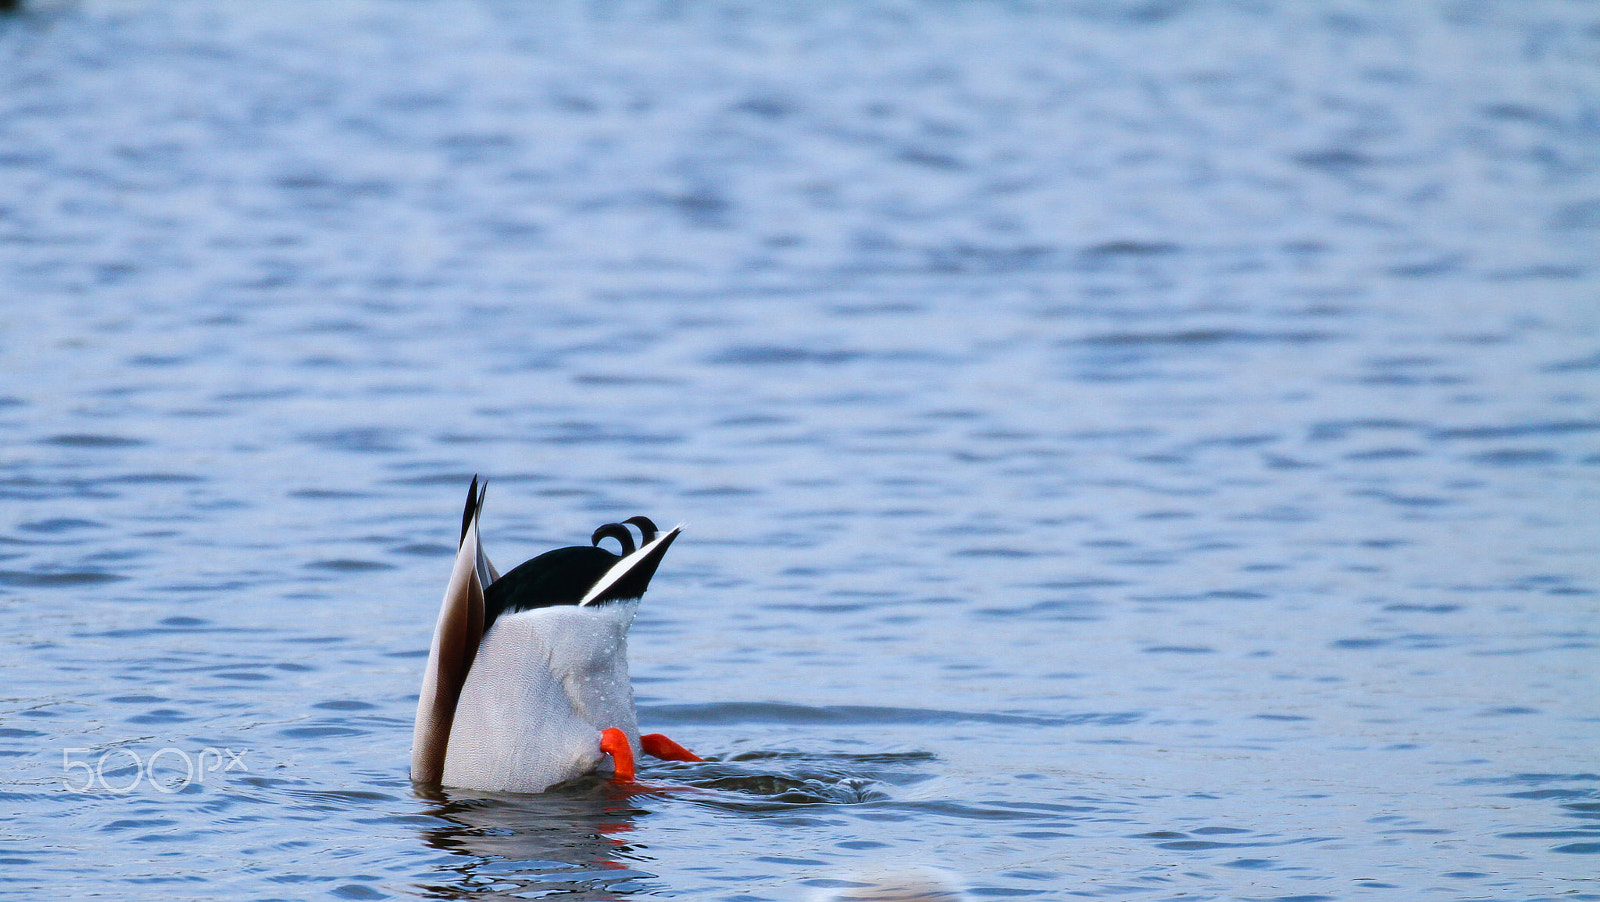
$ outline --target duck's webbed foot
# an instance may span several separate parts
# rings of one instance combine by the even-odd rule
[[[601,751],[613,758],[614,774],[613,779],[617,782],[632,782],[635,777],[635,764],[631,746],[625,732],[618,728],[609,728],[603,731],[599,745]]]
[[[663,760],[693,762],[699,762],[704,760],[661,733],[640,735],[640,741],[642,749],[651,756]]]

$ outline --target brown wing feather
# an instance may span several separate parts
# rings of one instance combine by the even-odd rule
[[[484,617],[483,589],[476,570],[480,544],[477,515],[482,500],[475,478],[469,494],[462,539],[442,603],[420,692],[413,739],[411,775],[415,782],[438,784],[442,777],[450,730],[460,693],[482,638]]]

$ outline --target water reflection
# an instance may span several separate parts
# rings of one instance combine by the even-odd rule
[[[416,795],[432,803],[423,811],[435,821],[420,833],[424,844],[452,856],[437,872],[440,881],[418,886],[443,898],[496,897],[534,892],[576,899],[616,899],[646,890],[639,882],[657,877],[640,866],[654,860],[633,837],[641,819],[683,802],[710,813],[775,818],[795,825],[800,811],[868,808],[875,819],[904,819],[919,803],[896,801],[896,791],[932,778],[935,756],[925,752],[850,754],[767,750],[737,753],[724,759],[693,763],[653,762],[643,782],[622,786],[602,776],[589,776],[540,795],[416,786]],[[867,891],[878,885],[859,874],[853,881],[824,877],[815,886],[855,887]],[[897,878],[882,884],[890,889],[922,885]],[[859,848],[876,848],[870,841]]]
[[[547,793],[533,795],[419,787],[416,794],[435,803],[425,811],[440,822],[420,832],[426,845],[456,857],[438,869],[439,883],[418,886],[430,895],[441,898],[497,897],[533,892],[543,895],[557,893],[572,900],[611,900],[627,894],[627,883],[652,876],[635,866],[643,857],[629,837],[638,818],[647,813],[632,801],[647,790],[618,785],[597,777],[571,783]]]

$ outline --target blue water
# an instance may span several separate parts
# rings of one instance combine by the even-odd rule
[[[252,3],[36,0],[0,24],[0,895],[32,899],[476,898],[818,900],[894,871],[945,880],[970,898],[1600,900],[1600,7],[1587,3],[1001,2],[641,3],[384,0]],[[501,568],[631,513],[689,525],[652,584],[631,640],[640,720],[713,760],[646,767],[642,794],[595,780],[538,797],[415,790],[406,777],[413,704],[469,478],[489,477],[485,543]]]

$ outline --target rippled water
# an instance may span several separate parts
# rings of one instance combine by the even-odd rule
[[[266,4],[84,0],[0,18],[0,612],[0,890],[24,898],[491,898],[801,900],[847,890],[880,871],[944,875],[972,898],[1600,900],[1600,525],[1600,8],[1584,3],[1137,2],[765,4],[334,0]],[[417,792],[405,777],[415,692],[470,476],[490,477],[485,541],[502,567],[630,513],[687,522],[632,630],[639,718],[713,760],[646,767],[642,793],[596,780],[541,796]]]

